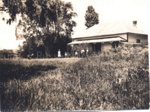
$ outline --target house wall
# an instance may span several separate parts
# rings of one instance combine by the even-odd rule
[[[127,33],[123,34],[116,35],[119,36],[127,40]]]
[[[148,43],[148,36],[147,35],[133,34],[128,34],[128,42],[131,43],[137,43],[137,39],[140,39],[141,43]]]
[[[140,42],[143,43],[148,43],[148,37],[149,36],[140,34],[128,33],[123,33],[121,34],[116,34],[112,35],[115,37],[118,36],[125,39],[124,43],[125,42],[130,43],[137,43],[137,39],[140,39]],[[112,48],[112,42],[103,42],[105,43],[101,43],[101,48],[100,46],[99,51],[107,51]],[[87,49],[88,48],[91,53],[94,51],[96,51],[96,48],[92,46],[94,45],[95,47],[95,44],[93,43],[90,44],[87,44],[84,48],[83,46],[80,48],[84,49],[82,48]],[[78,41],[85,40],[82,38],[79,39],[81,40],[75,40]],[[93,37],[92,39],[96,39],[99,37]],[[92,37],[90,37],[86,39],[90,40],[91,38]]]
[[[108,42],[104,43],[102,43],[101,46],[101,51],[106,51],[111,49],[112,47],[112,43]]]

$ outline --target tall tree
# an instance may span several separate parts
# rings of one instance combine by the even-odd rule
[[[6,12],[8,12],[10,16],[10,18],[8,21],[9,24],[15,20],[17,15],[20,14],[21,14],[22,19],[20,21],[17,28],[16,33],[17,38],[24,37],[26,40],[30,38],[35,38],[37,39],[33,39],[37,42],[37,46],[39,44],[43,44],[45,47],[45,54],[49,54],[51,51],[55,43],[56,44],[60,38],[70,38],[72,34],[73,30],[73,27],[76,26],[76,23],[72,18],[77,15],[73,10],[72,4],[70,2],[66,3],[60,0],[14,0],[3,0],[4,6],[3,6]],[[20,34],[19,36],[18,30],[22,29],[21,37]],[[15,9],[13,12],[12,9]]]
[[[99,17],[98,13],[96,13],[94,8],[92,7],[94,6],[88,6],[87,11],[86,9],[85,19],[86,21],[85,26],[88,28],[93,27],[91,26],[95,26],[94,25],[99,23]]]

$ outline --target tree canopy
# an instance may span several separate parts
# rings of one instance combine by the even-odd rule
[[[85,25],[88,29],[89,28],[93,26],[94,26],[94,25],[99,23],[99,17],[98,13],[96,13],[94,8],[92,7],[94,6],[88,6],[88,7],[85,14],[85,18],[86,22]]]
[[[71,3],[69,2],[66,3],[60,0],[3,0],[3,8],[1,8],[2,10],[6,12],[10,15],[10,19],[7,20],[7,23],[10,24],[14,21],[15,21],[18,14],[21,14],[21,18],[16,28],[16,35],[17,39],[21,38],[25,38],[27,42],[31,38],[35,38],[34,41],[34,43],[38,46],[42,44],[44,45],[45,49],[45,53],[48,54],[50,53],[52,49],[54,44],[59,43],[57,42],[61,39],[59,38],[71,38],[71,36],[73,32],[73,27],[77,26],[76,25],[76,22],[72,19],[77,15],[74,11],[73,13],[73,8]]]

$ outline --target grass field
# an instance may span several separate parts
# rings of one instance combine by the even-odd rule
[[[137,47],[133,49],[132,47],[125,47],[124,48],[120,48],[108,52],[104,52],[100,54],[86,58],[73,58],[39,59],[22,59],[4,60],[0,60],[1,77],[0,78],[4,85],[2,89],[2,109],[5,110],[7,109],[27,111],[28,110],[44,110],[42,111],[51,110],[109,110],[132,109],[145,109],[149,108],[149,81],[148,58],[148,52],[147,48],[143,48]]]

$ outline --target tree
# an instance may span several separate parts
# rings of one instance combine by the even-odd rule
[[[16,37],[18,38],[22,37],[28,40],[31,38],[36,38],[35,40],[37,45],[43,44],[45,48],[45,54],[48,55],[52,50],[54,45],[56,45],[56,44],[60,38],[71,38],[72,33],[73,31],[73,27],[77,26],[76,25],[76,22],[71,19],[77,15],[73,10],[72,4],[70,2],[66,3],[60,0],[14,0],[7,0],[3,0],[4,6],[3,6],[6,12],[8,12],[10,16],[10,18],[8,21],[9,24],[15,20],[18,14],[21,14],[22,19],[20,21],[16,30]],[[21,37],[18,33],[18,28],[19,30],[21,26],[22,32]],[[13,11],[11,10],[14,9]]]
[[[94,8],[92,7],[94,6],[88,6],[87,11],[86,9],[85,19],[86,21],[85,26],[88,28],[93,27],[91,26],[95,26],[94,25],[99,23],[99,19],[98,16],[99,18],[98,13],[96,13]]]

